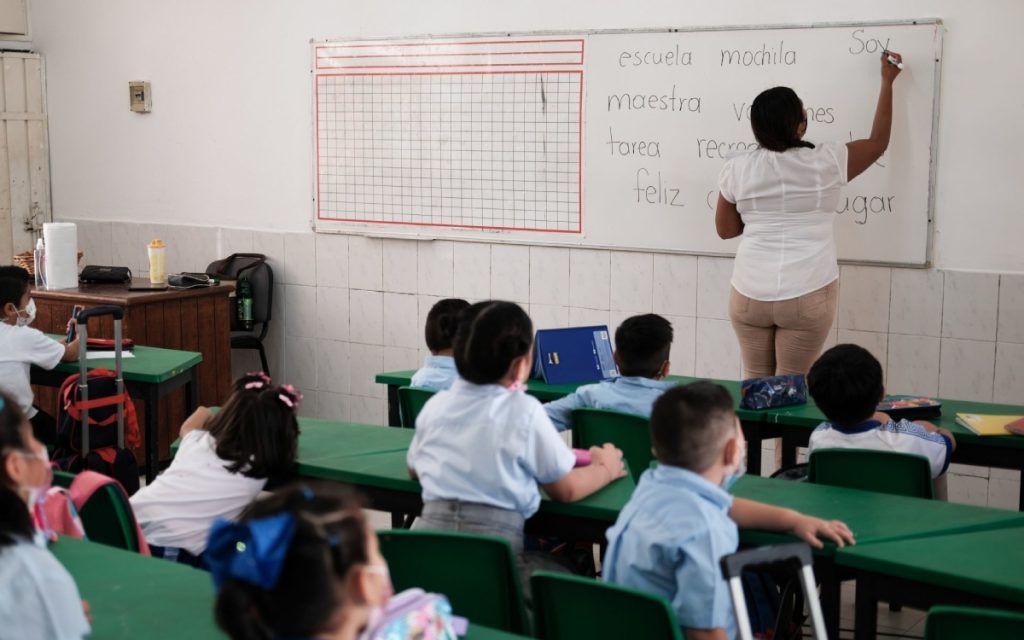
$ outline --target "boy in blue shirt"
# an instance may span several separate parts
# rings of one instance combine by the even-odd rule
[[[453,355],[453,341],[458,327],[459,315],[465,308],[469,307],[469,303],[462,299],[451,298],[441,300],[434,304],[428,313],[425,328],[425,340],[431,355],[426,357],[423,365],[412,377],[410,386],[442,390],[450,388],[458,376]]]
[[[673,336],[673,328],[667,319],[655,314],[646,314],[629,317],[616,329],[614,358],[621,375],[598,383],[579,387],[574,393],[544,405],[548,415],[560,432],[571,428],[572,411],[579,408],[593,408],[614,411],[648,417],[655,399],[675,384],[663,379],[668,375],[670,367],[669,357]]]
[[[668,390],[655,403],[651,416],[651,442],[660,465],[644,472],[633,495],[607,534],[609,543],[604,566],[604,580],[666,597],[689,640],[722,640],[735,637],[735,618],[727,585],[719,569],[719,559],[738,550],[738,527],[789,532],[818,548],[823,547],[819,537],[829,539],[841,547],[854,542],[852,534],[844,522],[824,520],[730,495],[727,490],[744,474],[746,445],[730,394],[722,387],[706,380]]]

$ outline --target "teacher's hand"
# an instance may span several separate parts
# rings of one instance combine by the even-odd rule
[[[898,63],[902,63],[902,58],[901,54],[891,51],[883,50],[881,57],[881,74],[883,81],[891,84],[902,71],[897,64],[891,63],[888,59],[891,55]]]

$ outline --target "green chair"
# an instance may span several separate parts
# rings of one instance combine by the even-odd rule
[[[819,449],[812,452],[809,458],[808,482],[905,496],[932,499],[934,494],[930,463],[927,458],[919,455],[860,449]]]
[[[119,484],[111,483],[98,488],[81,507],[79,513],[86,535],[90,541],[139,553],[139,544],[135,516],[127,495]],[[61,471],[53,471],[54,485],[69,489],[77,474]]]
[[[381,553],[387,559],[395,591],[416,587],[447,596],[456,615],[466,617],[474,623],[518,634],[528,634],[528,627],[516,562],[508,541],[498,537],[449,532],[389,530],[378,532]]]
[[[573,446],[584,449],[610,442],[622,450],[624,458],[635,480],[639,480],[641,473],[649,467],[654,458],[652,453],[648,419],[641,416],[599,409],[584,408],[573,410],[572,417]]]
[[[589,578],[557,573],[538,571],[531,578],[536,637],[545,640],[590,640],[594,638],[653,638],[682,640],[683,636],[677,618],[664,598],[632,589],[604,583]]]
[[[987,640],[1016,640],[1024,637],[1024,613],[987,609],[946,606],[937,606],[930,609],[926,617],[924,640],[973,640],[977,638],[983,638]]]
[[[415,428],[415,421],[420,411],[426,403],[436,392],[436,390],[427,388],[415,387],[400,387],[398,390],[398,396],[402,427],[411,429]]]

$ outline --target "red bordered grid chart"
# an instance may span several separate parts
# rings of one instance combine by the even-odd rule
[[[584,40],[577,38],[482,39],[470,40],[317,43],[314,47],[314,77],[317,220],[474,229],[496,229],[579,234],[582,230],[582,120]]]

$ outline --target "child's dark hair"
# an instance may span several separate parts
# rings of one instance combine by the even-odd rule
[[[621,323],[615,333],[615,345],[620,374],[624,376],[633,376],[654,377],[658,375],[663,364],[669,360],[673,333],[672,325],[667,319],[655,314],[645,314],[629,317]]]
[[[243,523],[284,513],[295,515],[295,532],[274,588],[267,590],[251,583],[228,577],[220,587],[215,606],[217,624],[234,640],[266,640],[279,637],[314,637],[325,631],[341,605],[341,591],[336,585],[355,567],[367,563],[368,528],[359,499],[351,489],[338,484],[309,482],[283,488],[249,506],[239,519]]]
[[[812,366],[807,377],[808,389],[815,402],[831,423],[841,426],[851,426],[872,418],[884,392],[883,372],[880,362],[864,348],[854,344],[839,344],[822,354]]]
[[[515,303],[503,301],[483,301],[469,306],[460,314],[459,323],[454,342],[454,357],[460,377],[474,384],[487,384],[496,383],[504,377],[515,359],[528,353],[533,344],[533,328],[531,320],[524,310]]]
[[[269,377],[260,372],[246,374],[235,381],[232,393],[219,412],[209,420],[206,429],[215,440],[217,456],[231,463],[226,467],[230,471],[254,478],[266,478],[290,471],[296,457],[299,429],[295,411],[301,398],[290,385],[272,386]]]
[[[18,494],[13,482],[6,474],[6,467],[3,463],[7,456],[17,451],[27,451],[28,444],[23,440],[23,428],[27,421],[19,406],[9,395],[0,392],[0,548],[15,544],[18,538],[31,539],[33,532],[33,525],[26,503]]]
[[[425,339],[428,349],[435,353],[452,348],[453,342],[458,326],[458,319],[460,312],[469,307],[469,303],[463,299],[453,298],[439,300],[433,305],[427,315],[425,329]]]
[[[773,151],[782,152],[795,147],[815,148],[812,143],[800,139],[797,135],[798,126],[807,119],[801,100],[791,88],[780,86],[763,91],[752,101],[750,113],[751,123],[754,136],[761,147]]]
[[[709,468],[720,454],[723,446],[735,433],[735,414],[733,400],[728,391],[720,385],[707,381],[698,381],[687,385],[674,387],[661,395],[654,403],[650,420],[651,439],[656,458],[663,464],[684,468],[699,473]]]
[[[8,265],[10,266],[0,266],[0,308],[11,302],[17,308],[22,298],[29,287],[31,281],[31,277],[26,269],[21,267]]]

